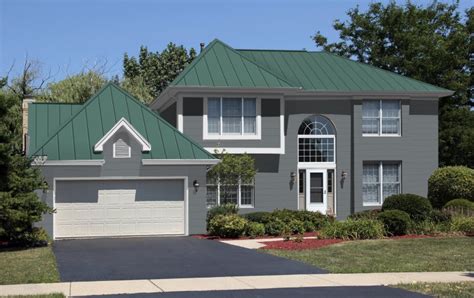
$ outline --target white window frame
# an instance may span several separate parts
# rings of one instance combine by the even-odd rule
[[[247,96],[235,96],[230,95],[226,96],[209,96],[204,98],[203,121],[203,140],[261,140],[261,97],[249,95]],[[226,98],[240,98],[242,104],[241,129],[241,133],[223,133],[222,101]],[[208,98],[220,98],[220,133],[208,133]],[[256,102],[256,133],[244,133],[244,98],[255,98]]]
[[[255,202],[255,183],[251,184],[243,184],[239,181],[237,189],[237,198],[238,204],[237,204],[240,209],[249,209],[254,208]],[[248,205],[248,204],[243,205],[241,202],[241,186],[252,186],[253,188],[254,193],[253,197],[252,204]],[[215,206],[219,206],[221,205],[220,198],[221,200],[220,193],[221,183],[213,184],[206,183],[206,194],[207,192],[207,188],[208,186],[212,186],[217,187],[217,205]],[[212,208],[212,206],[207,206],[207,208]]]
[[[124,141],[123,139],[118,139],[121,140],[127,145],[128,149],[128,155],[126,156],[117,156],[116,153],[116,144],[118,140],[116,140],[113,144],[113,158],[131,158],[131,146]]]
[[[363,100],[366,101],[378,101],[379,103],[379,126],[378,133],[362,133],[363,138],[364,137],[401,137],[402,131],[401,133],[402,127],[401,106],[401,101],[399,100]],[[382,133],[383,129],[382,127],[383,123],[383,119],[382,117],[383,113],[382,104],[385,101],[397,101],[398,103],[398,117],[391,117],[389,118],[385,117],[385,119],[399,119],[398,128],[398,133],[389,134],[385,133]],[[363,105],[361,106],[362,110],[362,119],[364,119],[363,114]]]
[[[368,164],[377,164],[378,166],[379,178],[378,188],[379,187],[379,196],[380,203],[366,203],[364,202],[364,198],[362,197],[363,206],[370,207],[378,207],[382,206],[384,201],[383,186],[383,164],[396,164],[398,167],[398,175],[399,180],[398,182],[399,194],[402,193],[402,175],[401,162],[397,161],[381,161],[377,162],[375,161],[373,162],[369,161],[365,162],[364,160],[363,165],[363,167],[365,163]],[[363,184],[363,179],[362,181],[362,186]]]

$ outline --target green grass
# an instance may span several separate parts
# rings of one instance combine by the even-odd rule
[[[434,271],[474,271],[474,238],[464,237],[456,238],[431,238],[413,239],[349,241],[317,249],[297,251],[271,250],[262,250],[275,255],[299,261],[323,268],[335,273],[358,273],[381,272],[411,272]]]
[[[470,297],[474,297],[474,282],[460,282],[456,283],[421,283],[405,284],[401,284],[394,287],[405,289],[411,291],[425,294],[436,297],[456,298],[460,298],[464,297],[466,298]]]
[[[59,282],[59,274],[56,265],[56,261],[53,253],[51,247],[47,247],[24,249],[8,249],[0,250],[0,284],[40,283]]]

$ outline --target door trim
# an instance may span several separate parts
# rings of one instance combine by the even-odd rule
[[[127,180],[183,180],[184,192],[184,235],[189,237],[189,197],[188,176],[163,176],[159,177],[155,176],[146,177],[128,176],[113,176],[109,177],[57,177],[53,178],[53,209],[56,209],[56,181],[88,181]],[[53,240],[57,240],[56,233],[56,222],[55,213],[53,213]],[[140,237],[138,236],[129,236],[132,237]],[[148,238],[151,235],[147,235]],[[125,236],[119,236],[122,237],[127,237]]]
[[[311,211],[318,211],[324,214],[326,214],[327,210],[327,169],[307,169],[306,172],[306,189],[305,200],[306,210]],[[322,210],[311,210],[311,204],[318,205],[320,204],[318,203],[312,203],[310,202],[311,198],[311,174],[313,174],[314,173],[321,173],[322,175],[323,200],[322,206]]]

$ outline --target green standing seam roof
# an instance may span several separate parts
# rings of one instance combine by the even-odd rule
[[[29,152],[35,152],[39,146],[43,144],[50,136],[58,130],[61,125],[71,118],[71,116],[82,108],[82,104],[56,103],[39,102],[35,103],[30,103],[28,109],[28,121],[29,125],[28,129],[29,143],[28,141]]]
[[[123,116],[151,145],[151,151],[142,153],[143,159],[215,159],[215,157],[199,145],[184,135],[154,112],[142,103],[126,92],[112,83],[108,83],[95,95],[81,106],[78,110],[41,144],[30,151],[32,156],[47,155],[49,160],[78,160],[103,159],[102,153],[94,152],[94,146]],[[35,127],[43,125],[47,122],[46,115],[43,111],[41,116],[37,115],[35,121]]]
[[[296,88],[308,91],[331,91],[348,92],[363,91],[374,92],[378,91],[415,92],[449,92],[449,90],[413,79],[363,63],[358,62],[327,52],[319,52],[280,50],[258,50],[244,49],[236,50],[215,38],[202,52],[169,86],[184,87],[226,87],[249,88],[261,87],[268,88]]]

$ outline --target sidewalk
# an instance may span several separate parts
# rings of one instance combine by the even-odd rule
[[[282,241],[285,239],[281,237],[277,237],[279,238],[265,238],[249,239],[227,240],[219,240],[220,242],[232,245],[249,249],[258,249],[264,247],[266,242]],[[302,237],[305,239],[316,239],[318,238],[314,236],[311,236],[307,237]]]
[[[367,286],[395,285],[401,283],[426,282],[451,282],[474,281],[474,272],[414,272],[410,273],[371,273],[349,274],[312,274],[261,276],[241,276],[229,277],[195,278],[166,279],[144,280],[99,281],[87,282],[73,282],[42,284],[0,285],[0,296],[45,294],[52,293],[62,293],[67,296],[111,295],[116,294],[156,293],[165,292],[202,291],[227,290],[238,290],[284,288],[315,287]]]

